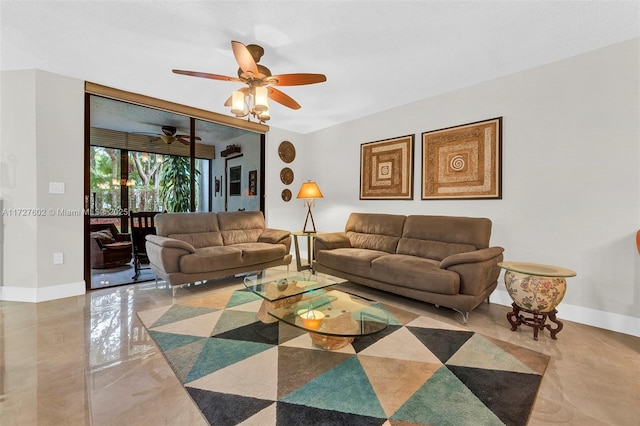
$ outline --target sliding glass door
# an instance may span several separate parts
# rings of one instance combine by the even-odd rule
[[[91,281],[90,289],[125,284],[149,277],[134,278],[132,257],[128,256],[125,238],[130,232],[130,212],[172,212],[242,210],[264,210],[264,136],[259,133],[231,127],[163,110],[94,95],[88,95],[87,172],[85,208],[89,211],[87,226],[88,256],[85,279]],[[120,251],[105,256],[104,244],[114,246]],[[229,163],[235,167],[232,182],[227,169]],[[100,244],[95,237],[105,238]]]

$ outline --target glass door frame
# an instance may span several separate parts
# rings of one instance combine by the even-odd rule
[[[195,118],[219,124],[242,129],[260,134],[260,161],[261,165],[259,194],[260,198],[260,209],[264,214],[265,150],[265,133],[270,129],[266,125],[252,122],[154,98],[104,86],[89,82],[85,82],[85,109],[84,116],[85,120],[84,133],[85,144],[84,155],[84,198],[83,203],[85,212],[89,212],[91,207],[90,180],[90,158],[89,154],[91,135],[91,96],[95,95],[133,104],[180,114],[190,117],[190,140],[195,143]],[[84,214],[84,278],[86,291],[91,291],[90,226],[90,214]],[[194,183],[195,177],[195,145],[193,142],[190,147],[191,169],[191,211],[195,210],[195,187]],[[128,197],[124,196],[124,201],[128,207]],[[128,229],[128,222],[121,219],[125,224],[125,229]],[[126,193],[126,189],[120,189]],[[212,175],[210,166],[210,177]]]

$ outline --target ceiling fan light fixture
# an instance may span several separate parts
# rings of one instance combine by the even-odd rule
[[[268,110],[268,91],[267,87],[261,86],[255,88],[254,109],[260,112]]]
[[[232,94],[232,100],[231,111],[234,115],[239,116],[245,115],[245,96],[243,92],[239,91],[234,91]]]

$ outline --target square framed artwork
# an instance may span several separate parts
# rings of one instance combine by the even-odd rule
[[[413,200],[413,192],[414,134],[395,138],[361,144],[360,169],[360,200],[400,199]]]
[[[502,116],[488,120],[422,133],[422,199],[502,199]]]

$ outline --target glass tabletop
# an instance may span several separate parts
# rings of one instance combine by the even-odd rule
[[[281,307],[271,310],[269,314],[281,321],[301,329],[322,335],[346,337],[357,337],[376,333],[388,328],[389,320],[387,311],[377,302],[359,297],[342,291],[325,289],[306,294],[300,301],[289,306]]]
[[[330,277],[325,274],[318,274],[310,270],[301,272],[283,272],[262,274],[261,271],[252,273],[246,275],[243,282],[246,288],[265,299],[272,302],[299,295],[334,285],[343,281],[336,278]]]
[[[537,276],[552,277],[572,277],[577,275],[576,272],[568,269],[551,265],[536,264],[527,262],[506,261],[498,263],[498,266],[506,270],[514,272]]]

